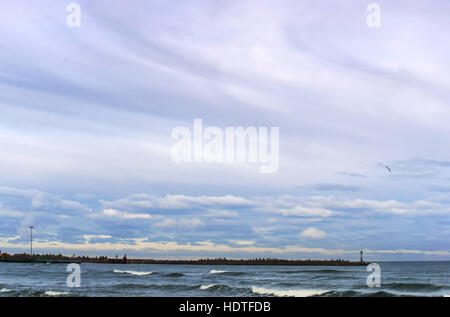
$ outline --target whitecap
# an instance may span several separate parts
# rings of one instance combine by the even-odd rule
[[[67,295],[70,293],[68,292],[63,292],[51,291],[47,291],[46,290],[45,295],[50,296],[58,296]]]
[[[200,288],[201,290],[205,290],[215,286],[218,284],[210,284],[208,285],[201,285]]]
[[[4,288],[3,287],[0,291],[0,293],[11,292],[11,290]]]
[[[121,270],[114,269],[114,273],[128,274],[140,276],[149,275],[153,273],[154,272],[137,271]]]
[[[219,274],[228,272],[229,271],[219,270],[212,270],[208,273],[211,274]]]
[[[278,290],[280,289],[268,289],[260,287],[257,287],[253,286],[251,291],[255,294],[264,295],[271,295],[279,297],[306,297],[323,294],[329,291],[324,290],[302,289]]]

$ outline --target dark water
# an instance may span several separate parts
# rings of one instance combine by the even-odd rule
[[[366,267],[332,267],[304,266],[298,267],[276,266],[220,266],[198,265],[139,265],[81,264],[81,288],[70,288],[66,286],[67,273],[65,264],[11,263],[0,263],[0,296],[210,296],[440,296],[450,296],[450,262],[379,262],[381,269],[381,287],[369,288],[365,282],[370,272],[366,272]]]

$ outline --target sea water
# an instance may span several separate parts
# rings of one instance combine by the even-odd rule
[[[295,297],[328,296],[450,296],[450,262],[379,262],[381,269],[381,287],[367,287],[367,278],[371,272],[366,271],[366,266],[240,266],[133,264],[101,264],[81,263],[81,286],[72,288],[67,286],[66,280],[70,272],[66,271],[67,264],[24,263],[0,263],[0,296],[192,296],[291,296]]]

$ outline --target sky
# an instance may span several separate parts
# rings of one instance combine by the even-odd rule
[[[450,260],[450,59],[450,1],[379,1],[381,27],[369,27],[366,8],[370,1],[250,1],[219,0],[161,1],[77,1],[81,10],[80,27],[68,27],[67,1],[19,1],[0,1],[0,249],[9,253],[29,251],[30,225],[34,226],[34,252],[161,258],[227,257],[232,258],[274,257],[359,260],[359,250],[364,250],[367,260]],[[260,173],[259,166],[251,163],[178,163],[171,160],[172,130],[181,126],[193,129],[194,119],[202,119],[204,127],[279,127],[279,169],[274,173]]]

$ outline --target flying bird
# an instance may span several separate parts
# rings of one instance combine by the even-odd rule
[[[391,174],[392,172],[389,166],[385,165],[385,167]]]

